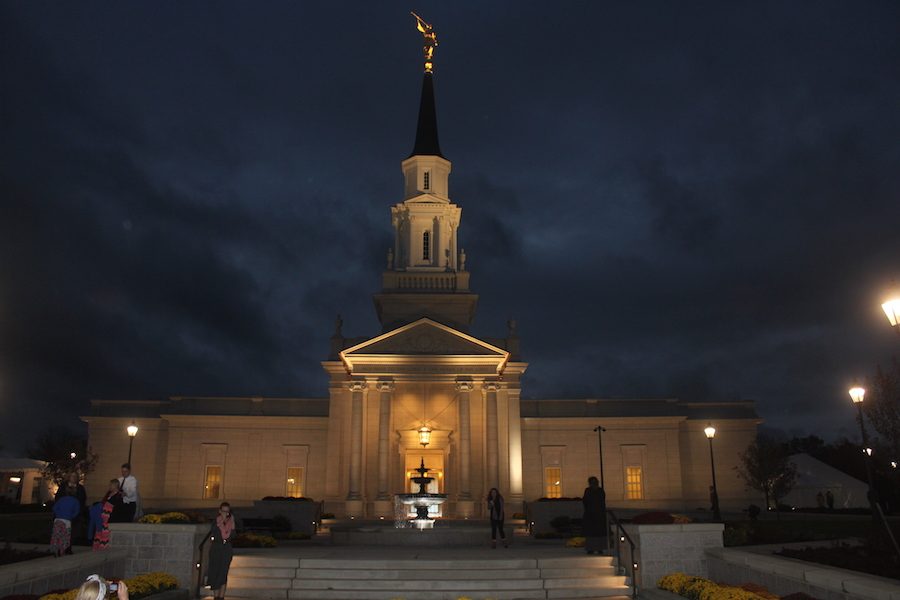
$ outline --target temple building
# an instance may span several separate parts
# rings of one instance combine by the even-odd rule
[[[529,365],[521,355],[515,322],[507,323],[504,337],[480,338],[470,333],[479,297],[472,291],[463,245],[462,208],[450,199],[451,162],[442,154],[438,137],[433,76],[429,62],[424,76],[413,152],[401,164],[404,181],[402,201],[389,208],[395,241],[387,254],[381,289],[373,297],[382,332],[374,337],[347,337],[339,319],[322,365],[329,382],[328,398],[178,397],[150,401],[94,400],[88,417],[90,445],[101,459],[87,483],[90,499],[99,498],[128,453],[129,439],[124,429],[133,422],[139,427],[133,463],[145,506],[162,508],[212,506],[225,499],[238,506],[266,496],[302,496],[324,502],[324,510],[340,517],[393,517],[394,494],[411,491],[414,471],[423,459],[434,479],[431,490],[449,495],[440,509],[442,517],[482,517],[488,490],[496,486],[506,497],[510,513],[541,497],[580,497],[589,475],[600,475],[602,446],[603,481],[610,507],[641,507],[683,510],[710,506],[711,448],[703,430],[710,422],[716,427],[715,458],[719,497],[723,508],[739,508],[758,500],[734,474],[739,455],[754,438],[759,420],[752,402],[687,402],[674,399],[521,399],[521,380]]]

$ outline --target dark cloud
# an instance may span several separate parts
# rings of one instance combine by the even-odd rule
[[[900,277],[900,187],[899,39],[900,6],[886,2],[859,7],[837,1],[808,3],[576,4],[549,11],[545,5],[430,4],[418,8],[436,24],[440,39],[436,87],[442,148],[453,163],[451,198],[463,207],[461,239],[480,301],[475,334],[497,336],[510,316],[516,317],[529,369],[525,397],[648,396],[755,399],[772,427],[841,436],[853,415],[843,393],[852,377],[868,374],[898,348],[876,304],[889,279]],[[361,3],[332,8],[295,3],[123,6],[30,3],[0,4],[0,416],[6,448],[22,447],[47,422],[73,423],[92,397],[159,397],[172,394],[324,395],[326,382],[320,368],[338,311],[350,336],[379,332],[371,302],[391,239],[389,207],[402,199],[400,164],[411,148],[420,83],[418,39],[405,11]]]

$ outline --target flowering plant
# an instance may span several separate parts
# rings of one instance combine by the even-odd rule
[[[586,538],[579,536],[568,539],[566,543],[566,547],[581,548],[585,546]]]
[[[147,514],[140,518],[139,522],[142,523],[152,524],[169,523],[190,523],[190,516],[180,512],[168,512],[161,514]]]
[[[129,595],[132,600],[136,600],[150,596],[157,593],[177,588],[178,582],[174,576],[161,572],[153,572],[144,574],[125,580]],[[61,593],[53,593],[41,596],[40,600],[74,600],[78,593],[78,589],[74,589]]]
[[[692,600],[769,600],[773,597],[766,592],[766,595],[738,587],[723,586],[702,577],[690,576],[683,573],[672,573],[661,578],[657,583],[657,587],[677,594]]]

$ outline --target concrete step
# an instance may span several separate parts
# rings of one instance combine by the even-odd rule
[[[595,576],[610,575],[616,575],[616,568],[610,564],[610,566],[575,568],[548,568],[540,569],[540,574],[544,579],[553,578],[561,578]]]
[[[631,596],[631,590],[629,586],[624,585],[613,587],[607,587],[600,589],[594,588],[574,589],[570,588],[562,589],[551,589],[545,590],[546,597],[551,600],[580,600],[613,596]]]
[[[440,579],[425,582],[421,581],[399,580],[378,580],[346,579],[342,580],[326,579],[310,580],[294,580],[293,589],[313,590],[342,590],[346,591],[367,590],[382,590],[394,592],[400,596],[412,596],[417,597],[419,590],[448,591],[465,592],[475,590],[503,591],[520,590],[542,590],[545,582],[539,579],[444,580]]]
[[[404,569],[340,569],[336,568],[326,569],[311,569],[301,568],[296,571],[295,579],[299,580],[310,579],[354,579],[377,580],[394,580],[427,581],[438,579],[451,580],[465,580],[474,578],[481,579],[537,579],[541,578],[541,573],[537,568],[529,569],[493,569],[489,568],[473,570],[429,569],[420,570]],[[595,573],[591,572],[587,574],[607,575],[613,575],[612,570],[608,573],[599,571]],[[584,576],[586,571],[573,569],[569,570],[580,574],[572,576]]]
[[[226,596],[229,600],[237,598],[243,598],[255,600],[287,600],[288,596],[289,590],[282,590],[259,588],[244,588],[232,590],[231,583],[229,582]]]
[[[380,591],[345,590],[290,590],[287,597],[291,600],[386,600],[407,597]],[[473,590],[465,592],[465,596],[478,600],[488,598],[495,600],[545,600],[545,590]],[[416,600],[456,600],[462,595],[458,591],[448,590],[425,590],[416,592],[414,596],[407,596]]]
[[[538,567],[542,569],[549,568],[595,568],[613,565],[613,557],[609,556],[593,555],[579,556],[537,559]]]
[[[572,589],[591,588],[595,589],[620,587],[627,584],[625,576],[609,575],[606,576],[574,578],[544,579],[544,585],[545,589]]]
[[[298,568],[275,567],[277,568],[236,566],[235,567],[234,562],[229,571],[229,580],[233,577],[255,579],[280,578],[295,578]]]
[[[398,570],[442,570],[446,569],[459,570],[502,569],[533,569],[539,566],[535,559],[462,560],[438,560],[416,559],[382,560],[365,559],[357,560],[348,560],[340,563],[334,559],[300,559],[299,567],[305,569],[333,569],[337,566],[343,569]],[[589,563],[574,562],[567,565],[572,567],[587,566]],[[558,564],[549,564],[547,567],[566,566],[565,562]],[[600,560],[611,557],[583,557]],[[580,561],[581,557],[570,559]],[[563,561],[568,559],[557,559]]]
[[[235,555],[232,561],[232,568],[237,567],[290,568],[299,568],[300,558],[259,556],[247,555]]]
[[[293,578],[254,578],[234,577],[229,573],[227,585],[229,591],[233,589],[258,589],[281,590],[286,590],[292,587]]]

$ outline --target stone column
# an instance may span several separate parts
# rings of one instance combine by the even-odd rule
[[[375,512],[378,517],[390,517],[393,513],[392,495],[389,489],[390,485],[389,468],[389,432],[391,416],[391,405],[394,386],[392,381],[383,380],[378,382],[376,386],[380,393],[378,453],[378,491],[375,503]]]
[[[352,381],[348,386],[351,392],[350,458],[349,486],[346,505],[348,516],[362,516],[362,496],[361,492],[362,472],[363,424],[363,397],[366,387],[366,381]]]
[[[474,514],[474,504],[471,491],[471,417],[470,392],[474,389],[474,385],[471,381],[459,380],[455,383],[458,394],[459,452],[459,491],[457,505],[457,514],[466,519]]]
[[[522,511],[523,493],[523,474],[522,443],[520,401],[520,388],[507,384],[506,392],[507,396],[509,427],[509,484],[507,505],[518,511]]]
[[[499,383],[495,382],[485,382],[483,390],[485,395],[486,409],[486,444],[488,488],[500,486],[499,475],[498,420],[497,391],[499,388]]]
[[[35,471],[28,470],[23,472],[22,479],[20,483],[21,494],[20,497],[20,504],[30,504],[32,500],[32,496],[37,472]]]

